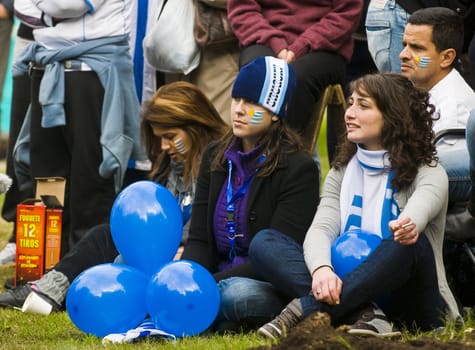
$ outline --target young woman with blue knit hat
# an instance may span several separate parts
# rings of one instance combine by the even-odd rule
[[[197,261],[214,274],[221,292],[221,306],[215,324],[215,330],[225,330],[259,326],[277,315],[290,298],[279,292],[257,273],[248,256],[248,249],[257,232],[273,232],[301,245],[318,205],[319,187],[319,176],[316,164],[304,150],[297,135],[286,126],[285,117],[295,84],[295,75],[290,65],[277,58],[263,56],[242,67],[233,85],[231,111],[232,130],[220,141],[211,145],[204,154],[197,182],[189,236],[182,258]]]

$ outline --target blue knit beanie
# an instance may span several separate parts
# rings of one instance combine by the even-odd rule
[[[241,68],[233,85],[232,94],[232,98],[243,98],[253,103],[263,106],[281,118],[285,118],[287,111],[287,107],[290,102],[296,83],[295,75],[292,66],[288,65],[284,60],[269,56],[261,56]]]

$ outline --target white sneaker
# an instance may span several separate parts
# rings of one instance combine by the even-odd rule
[[[16,244],[14,243],[7,243],[7,244],[0,253],[0,265],[2,265],[11,262],[15,262],[16,258]]]

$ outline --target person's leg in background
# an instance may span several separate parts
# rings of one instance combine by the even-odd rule
[[[257,44],[255,45],[251,45],[241,49],[241,51],[239,59],[239,67],[241,67],[249,63],[259,56],[272,56],[276,57],[275,53],[269,47],[262,45]]]
[[[401,73],[399,55],[403,48],[402,41],[404,31],[409,15],[402,7],[397,4],[395,0],[371,0],[368,9],[366,16],[366,31],[369,51],[377,67],[380,72],[392,72]]]
[[[468,48],[468,59],[470,67],[470,81],[469,83],[471,87],[475,90],[475,32],[472,37],[472,39]]]
[[[325,52],[311,52],[299,58],[292,63],[297,79],[297,85],[292,99],[288,108],[287,119],[288,125],[301,133],[304,131],[312,117],[316,103],[324,91],[326,86],[333,84],[343,84],[345,74],[346,64],[343,58],[335,53]]]
[[[463,166],[469,170],[464,172],[466,180],[460,186],[464,191],[464,197],[455,199],[458,201],[468,201],[466,208],[461,212],[447,215],[446,229],[445,231],[447,236],[468,238],[472,239],[474,237],[475,217],[475,109],[470,115],[466,127],[466,146],[468,151],[461,156],[457,154],[455,155],[444,156],[441,163],[451,161],[456,164]],[[451,168],[447,167],[446,168],[450,180]]]
[[[104,178],[99,174],[99,167],[102,161],[102,146],[100,141],[101,135],[102,105],[104,90],[102,85],[94,72],[73,72],[66,73],[65,88],[66,93],[65,100],[66,126],[64,135],[69,151],[69,198],[67,204],[69,208],[70,229],[67,250],[71,249],[84,235],[88,230],[97,225],[109,222],[112,205],[116,195],[114,177]]]
[[[190,73],[190,82],[198,86],[204,94],[208,97],[215,107],[223,120],[228,124],[232,123],[230,119],[231,95],[232,87],[236,76],[239,70],[238,59],[239,61],[239,48],[237,44],[232,46],[221,48],[207,48],[203,49],[199,66],[194,71]]]
[[[19,133],[24,120],[26,111],[28,107],[30,99],[30,81],[28,75],[22,75],[13,78],[13,87],[11,111],[9,135],[8,146],[6,158],[6,174],[10,176],[13,180],[12,185],[6,194],[4,199],[4,203],[2,209],[2,218],[8,222],[13,222],[13,231],[8,244],[16,244],[16,208],[19,203],[28,198],[34,198],[34,193],[31,188],[21,189],[15,174],[14,163],[12,156],[12,152]],[[11,257],[1,257],[1,264],[15,260],[15,256],[16,248],[15,248]]]
[[[42,111],[38,100],[42,71],[33,69],[32,79],[31,114],[31,145],[30,149],[31,165],[31,172],[34,177],[42,177],[61,176],[66,178],[66,188],[63,219],[63,226],[61,248],[61,256],[67,253],[89,229],[96,225],[108,222],[113,201],[115,197],[114,178],[104,179],[99,174],[99,166],[102,161],[102,148],[100,142],[102,105],[104,90],[96,74],[91,71],[74,71],[65,73],[65,105],[66,125],[49,128],[41,127]]]
[[[10,54],[11,32],[13,22],[11,18],[7,19],[0,18],[0,47],[2,48],[0,51],[0,101],[3,101],[3,92]],[[0,265],[13,261],[14,261],[15,257],[15,237],[13,237],[13,242],[11,239],[6,245],[0,252]],[[0,121],[5,117],[3,113],[2,109],[0,109]],[[4,8],[5,14],[9,12]],[[8,147],[7,149],[7,157],[8,155]],[[8,171],[6,171],[6,172],[8,176]]]
[[[207,47],[202,49],[200,63],[197,68],[187,75],[179,74],[165,73],[164,76],[163,84],[178,81],[187,81],[197,85],[214,106],[222,118],[227,124],[231,124],[230,117],[231,95],[232,86],[240,66],[238,62],[240,50],[237,44],[224,47]]]
[[[3,50],[0,50],[0,101],[3,95],[3,90],[5,82],[6,73],[8,65],[10,53],[10,48],[12,27],[13,23],[12,18],[8,19],[0,19],[0,46]]]
[[[290,104],[287,118],[289,125],[302,134],[310,120],[314,115],[315,104],[323,93],[327,85],[337,84],[344,85],[344,80],[346,69],[346,62],[342,57],[336,54],[327,52],[312,52],[294,61],[292,65],[296,73],[298,83],[291,104]],[[333,111],[331,105],[327,111],[327,146],[329,161],[333,160],[333,153],[340,133],[341,133],[343,122],[337,111]]]
[[[0,264],[3,264],[15,261],[16,253],[16,210],[17,204],[21,203],[25,199],[34,197],[34,190],[30,188],[20,189],[21,185],[16,177],[12,155],[13,149],[25,117],[26,112],[30,103],[30,77],[26,74],[19,76],[13,77],[12,88],[12,97],[10,115],[10,122],[6,160],[6,174],[13,180],[12,185],[5,196],[1,214],[5,221],[13,223],[13,229],[5,251],[0,251]],[[20,53],[31,41],[21,36],[24,31],[29,31],[24,36],[31,35],[31,29],[27,30],[24,26],[20,25],[18,34],[15,39],[15,43],[13,57],[13,63]],[[12,287],[14,284],[7,280],[6,287]]]
[[[468,200],[471,188],[470,172],[469,170],[470,158],[466,140],[460,138],[455,145],[441,145],[437,149],[439,161],[446,171],[449,179],[449,203],[465,202]]]
[[[469,202],[469,208],[471,213],[475,218],[475,111],[473,111],[469,117],[466,128],[466,138],[470,161],[470,166],[471,188],[471,192]]]

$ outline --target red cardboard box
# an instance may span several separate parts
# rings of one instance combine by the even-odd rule
[[[27,200],[17,206],[16,231],[16,257],[15,286],[30,281],[39,279],[44,273],[53,268],[60,258],[60,253],[62,225],[62,209],[64,201],[65,179],[58,177],[52,178],[37,178],[36,189],[36,198]]]

